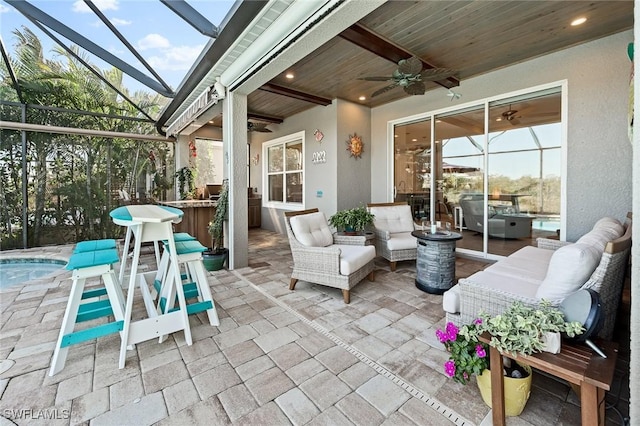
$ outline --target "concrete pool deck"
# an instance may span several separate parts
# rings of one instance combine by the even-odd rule
[[[203,313],[190,317],[194,345],[186,346],[182,333],[174,333],[164,344],[149,340],[128,351],[125,369],[118,369],[119,339],[116,334],[71,347],[65,368],[52,378],[47,374],[70,287],[69,272],[0,293],[0,416],[18,424],[138,424],[270,424],[411,425],[490,424],[489,408],[484,405],[476,385],[461,386],[445,376],[441,366],[447,357],[433,333],[444,326],[441,298],[415,289],[415,262],[400,262],[396,272],[390,272],[388,262],[377,258],[375,282],[363,281],[352,290],[352,304],[345,305],[339,290],[300,281],[294,292],[288,290],[292,260],[286,236],[262,230],[250,231],[249,267],[231,271],[208,272],[208,279],[222,325],[212,328]],[[580,425],[579,399],[565,383],[534,373],[532,394],[522,415],[508,420],[511,425]],[[457,277],[466,276],[487,265],[482,262],[460,258],[456,259]],[[74,246],[43,247],[43,256],[68,255]],[[155,269],[154,258],[149,248],[142,258],[149,269]],[[607,423],[619,424],[616,414],[607,410]],[[620,363],[622,389],[628,364]],[[134,315],[143,315],[144,305],[136,302]],[[23,418],[41,413],[57,418]],[[618,408],[628,411],[624,393]]]

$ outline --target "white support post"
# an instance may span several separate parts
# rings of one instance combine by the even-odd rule
[[[226,234],[229,250],[229,270],[248,266],[248,213],[247,138],[247,96],[229,91],[223,103],[223,149],[225,157],[224,168],[224,176],[229,179],[229,219]]]

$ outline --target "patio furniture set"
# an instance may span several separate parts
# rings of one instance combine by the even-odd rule
[[[114,223],[127,228],[122,259],[119,255],[115,240],[97,240],[78,243],[66,269],[72,270],[72,287],[53,357],[49,375],[53,376],[64,368],[69,346],[114,333],[119,333],[121,338],[119,368],[124,368],[127,350],[137,343],[157,338],[162,342],[168,334],[183,330],[187,345],[192,345],[192,340],[188,315],[206,311],[211,326],[219,326],[219,321],[202,262],[202,252],[206,250],[193,236],[183,233],[173,234],[172,225],[182,219],[182,211],[174,208],[154,205],[130,205],[117,208],[110,213]],[[154,243],[158,270],[153,272],[137,273],[141,244],[150,242]],[[133,303],[139,289],[147,314],[146,318],[133,320]],[[87,327],[75,332],[76,323],[98,319],[103,317],[114,317],[115,321]],[[126,285],[125,272],[128,262],[128,248],[132,238],[135,244],[130,265],[126,298],[122,290]],[[98,278],[104,283],[104,287],[85,288],[88,279]],[[120,262],[120,271],[117,277],[114,267]],[[164,247],[161,257],[159,253],[160,244]],[[187,304],[188,299],[198,300]]]

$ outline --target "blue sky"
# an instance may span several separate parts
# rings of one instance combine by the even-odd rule
[[[156,71],[168,85],[176,89],[208,41],[208,37],[204,36],[185,22],[157,0],[93,0],[93,2]],[[89,8],[82,0],[28,0],[35,6],[105,49],[131,64],[139,70],[150,76],[148,72],[129,51]],[[46,57],[56,59],[52,49],[55,43],[8,3],[0,0],[0,32],[5,47],[12,57],[16,39],[12,32],[24,26],[31,29],[41,40]],[[218,27],[234,2],[227,0],[188,0],[188,3]],[[152,91],[136,81],[125,76],[125,84],[131,92],[141,89]],[[91,62],[104,69],[112,67],[91,54]],[[57,34],[68,46],[72,43]]]

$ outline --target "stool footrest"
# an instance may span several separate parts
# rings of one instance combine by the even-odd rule
[[[83,300],[107,295],[107,291],[105,287],[101,287],[103,288],[89,289],[84,291],[81,298]]]
[[[65,335],[62,339],[61,348],[80,343],[114,333],[123,331],[124,321],[116,321],[116,322],[105,324]]]
[[[202,301],[204,302],[199,302],[192,304],[187,305],[187,314],[190,315],[197,313],[206,311],[213,308],[212,302],[210,301]],[[174,312],[179,310],[181,308],[177,307],[172,309],[168,312]]]
[[[106,316],[112,315],[113,311],[109,299],[104,299],[106,300],[102,300],[81,304],[78,308],[78,312],[76,320],[76,323],[83,322]]]

